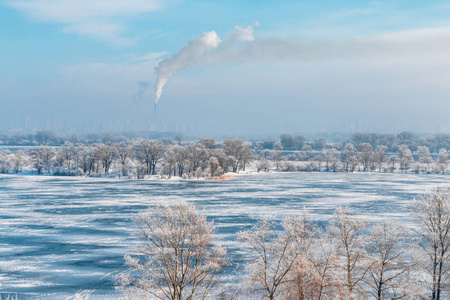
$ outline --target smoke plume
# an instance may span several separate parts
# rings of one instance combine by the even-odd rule
[[[236,43],[254,40],[254,30],[253,26],[242,27],[236,26],[235,30],[222,42],[215,31],[207,32],[202,34],[196,39],[192,40],[176,54],[169,58],[162,60],[155,68],[157,75],[155,86],[155,103],[157,103],[162,93],[163,88],[169,79],[180,71],[189,68],[222,60],[225,53],[229,53],[235,47]]]
[[[427,57],[431,58],[445,54],[442,45],[450,46],[450,27],[422,30],[401,31],[397,33],[340,40],[303,40],[298,38],[277,36],[270,38],[255,39],[254,30],[260,25],[256,23],[252,26],[241,27],[236,26],[234,31],[222,41],[214,31],[204,33],[196,39],[190,41],[187,46],[171,57],[163,60],[156,66],[157,79],[155,85],[155,104],[160,97],[164,86],[172,76],[185,69],[197,66],[209,64],[240,63],[259,61],[267,62],[274,61],[280,62],[285,61],[290,63],[294,61],[340,59],[360,59],[364,61],[372,61],[376,60],[387,61],[410,58]],[[440,46],[431,47],[435,44]]]
[[[155,69],[157,73],[157,77],[155,87],[155,102],[156,104],[161,95],[164,86],[169,78],[173,76],[182,70],[191,67],[196,66],[202,63],[202,56],[209,50],[218,46],[221,41],[216,32],[212,31],[204,33],[196,39],[192,40],[175,55],[167,59],[162,60]]]

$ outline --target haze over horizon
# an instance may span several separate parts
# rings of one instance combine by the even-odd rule
[[[1,0],[0,5],[0,91],[1,107],[0,130],[12,129],[70,131],[78,132],[95,131],[165,130],[208,135],[266,134],[331,131],[353,132],[358,131],[397,132],[408,130],[419,132],[449,132],[450,90],[450,5],[444,1],[310,1],[244,1],[132,0],[124,2],[97,0]],[[157,81],[161,83],[161,93],[155,113],[154,107]]]

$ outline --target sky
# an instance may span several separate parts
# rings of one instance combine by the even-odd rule
[[[66,132],[123,131],[175,131],[186,134],[239,136],[288,133],[343,132],[399,132],[405,130],[425,133],[450,132],[450,4],[445,1],[385,1],[345,0],[304,1],[232,0],[223,1],[161,0],[0,0],[0,130],[50,130]],[[160,96],[155,107],[155,100],[159,84]]]

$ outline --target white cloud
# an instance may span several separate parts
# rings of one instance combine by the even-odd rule
[[[125,1],[117,0],[20,0],[18,1],[8,1],[7,5],[21,12],[35,22],[57,24],[63,25],[63,31],[67,33],[73,33],[98,39],[114,43],[127,45],[133,42],[134,40],[123,36],[125,26],[117,19],[122,18],[130,17],[155,11],[159,9],[162,4],[162,0],[129,0]]]

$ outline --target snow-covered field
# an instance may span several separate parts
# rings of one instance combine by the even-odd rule
[[[68,177],[0,175],[0,235],[0,294],[18,292],[19,298],[46,299],[63,299],[84,290],[90,290],[92,299],[113,299],[118,296],[114,289],[114,276],[125,269],[123,255],[136,240],[136,231],[132,219],[135,214],[155,204],[184,199],[195,204],[199,211],[215,222],[218,229],[217,238],[228,246],[229,258],[233,263],[225,276],[236,279],[243,275],[243,262],[248,258],[236,240],[236,232],[248,228],[261,217],[279,220],[293,211],[300,210],[305,206],[314,220],[327,221],[337,206],[347,205],[357,214],[373,221],[382,218],[396,219],[410,226],[412,222],[409,206],[411,200],[435,186],[450,186],[450,177],[443,175],[419,175],[352,173],[274,173],[266,174],[238,175],[229,180],[216,181],[152,180],[123,180]]]

